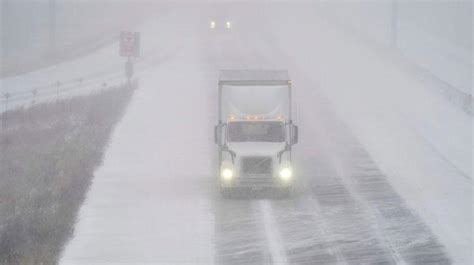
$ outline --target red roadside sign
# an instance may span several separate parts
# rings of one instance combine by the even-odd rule
[[[122,31],[120,35],[120,56],[127,57],[138,57],[139,55],[140,43],[140,36],[139,32]]]

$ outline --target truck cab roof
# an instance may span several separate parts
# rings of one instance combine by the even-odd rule
[[[221,70],[220,73],[219,82],[224,85],[261,85],[265,84],[274,85],[286,85],[291,82],[288,73],[288,71],[284,70]]]

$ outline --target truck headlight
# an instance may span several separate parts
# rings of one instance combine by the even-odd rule
[[[221,175],[222,179],[227,180],[233,179],[232,178],[234,173],[232,169],[228,168],[225,168],[221,170]]]
[[[280,178],[284,181],[289,181],[291,179],[292,175],[292,169],[289,167],[283,167],[283,168],[279,170],[281,171],[279,172]]]

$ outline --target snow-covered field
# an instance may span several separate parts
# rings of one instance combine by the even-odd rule
[[[103,165],[98,169],[87,199],[80,212],[74,236],[65,248],[60,264],[206,264],[261,263],[334,264],[472,264],[472,117],[448,101],[433,87],[434,81],[424,80],[412,72],[410,64],[395,52],[360,39],[325,21],[314,18],[308,9],[236,7],[232,8],[200,6],[182,7],[157,15],[141,27],[143,54],[137,63],[140,86],[125,115],[112,136]],[[297,163],[295,167],[302,184],[299,195],[287,200],[252,199],[248,200],[222,200],[214,187],[216,157],[212,131],[216,118],[217,76],[220,68],[257,68],[288,69],[293,80],[297,123],[300,127],[300,142],[295,149]],[[122,75],[123,60],[115,57],[117,46],[112,45],[87,57],[1,82],[21,90],[25,84],[37,83],[51,75],[70,80],[78,72],[102,72],[106,75]],[[208,21],[230,13],[233,27],[227,31],[210,31]]]

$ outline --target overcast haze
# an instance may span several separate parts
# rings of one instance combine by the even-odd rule
[[[1,6],[0,133],[0,264],[302,264],[473,264],[472,99],[472,1],[463,1],[197,1],[93,1],[55,0],[21,1],[3,0]]]

